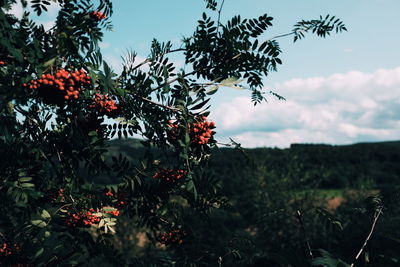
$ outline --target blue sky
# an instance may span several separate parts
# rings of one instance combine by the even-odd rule
[[[276,101],[270,97],[270,101],[254,108],[250,102],[248,92],[227,88],[221,88],[212,101],[211,117],[217,124],[217,138],[223,142],[231,137],[246,147],[267,146],[289,147],[291,143],[319,143],[342,144],[400,139],[400,36],[398,32],[400,25],[400,0],[305,0],[301,1],[287,0],[273,1],[269,0],[225,0],[221,18],[223,22],[238,14],[245,18],[257,17],[265,13],[273,17],[273,27],[264,35],[265,39],[280,34],[290,32],[293,24],[302,19],[311,19],[330,14],[342,19],[348,28],[348,32],[331,36],[325,39],[312,36],[293,44],[291,37],[279,39],[283,53],[281,57],[283,63],[277,73],[272,73],[265,80],[266,90],[273,90],[286,97],[287,101]],[[197,22],[205,8],[205,3],[201,0],[168,0],[137,1],[119,0],[113,1],[114,13],[112,19],[114,31],[106,32],[102,48],[105,58],[116,70],[120,69],[120,55],[127,49],[134,49],[140,58],[144,58],[148,55],[150,43],[153,38],[163,41],[171,41],[178,47],[183,36],[189,36],[194,30]],[[51,17],[55,14],[50,13],[43,23],[51,26]],[[183,66],[183,59],[179,57],[172,57],[178,65]],[[210,11],[206,11],[211,15],[217,16]]]

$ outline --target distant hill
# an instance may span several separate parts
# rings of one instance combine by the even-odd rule
[[[294,144],[289,148],[285,149],[273,148],[259,148],[238,150],[231,148],[219,148],[214,151],[210,165],[210,171],[222,181],[244,179],[251,175],[264,176],[268,179],[289,179],[302,188],[374,188],[389,187],[400,182],[400,141],[393,141],[389,142],[362,143],[347,145],[301,144]],[[141,158],[147,149],[137,139],[110,140],[110,154],[115,156],[122,153],[132,160],[137,160]]]

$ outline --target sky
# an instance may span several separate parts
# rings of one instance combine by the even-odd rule
[[[249,91],[222,88],[213,96],[210,119],[217,123],[216,138],[221,142],[229,142],[229,137],[247,147],[288,147],[293,143],[311,143],[342,144],[395,140],[400,140],[400,36],[398,32],[400,25],[400,0],[305,0],[301,1],[287,0],[274,1],[268,0],[225,0],[221,15],[221,21],[225,22],[235,15],[240,14],[242,18],[253,18],[265,14],[274,17],[273,26],[261,37],[267,39],[273,36],[290,32],[297,21],[304,19],[312,19],[329,14],[340,18],[346,25],[348,32],[332,35],[325,39],[310,35],[294,44],[291,37],[278,39],[283,52],[281,56],[283,63],[276,73],[271,73],[264,81],[266,91],[272,90],[285,97],[287,101],[279,101],[270,96],[268,101],[254,107],[250,100]],[[113,1],[114,13],[111,19],[115,30],[106,32],[101,46],[104,57],[117,72],[121,70],[121,57],[128,48],[137,52],[139,61],[148,57],[151,40],[155,38],[160,41],[172,41],[175,48],[179,47],[182,39],[192,34],[201,15],[205,11],[211,16],[216,17],[217,13],[205,10],[205,1],[200,0],[162,0],[142,1],[120,0]],[[57,12],[55,5],[42,21],[49,29]],[[177,56],[170,57],[178,67],[184,67],[184,58]],[[21,11],[16,6],[12,11],[17,14]]]

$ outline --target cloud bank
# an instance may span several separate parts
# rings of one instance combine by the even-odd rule
[[[254,107],[248,97],[239,97],[228,103],[224,103],[217,107],[212,117],[217,123],[219,140],[226,141],[230,137],[246,147],[257,147],[262,146],[275,147],[289,147],[291,143],[317,143],[346,144],[358,142],[393,140],[400,140],[400,67],[393,69],[379,69],[372,73],[365,73],[357,71],[336,74],[326,77],[314,77],[302,79],[294,79],[275,84],[276,91],[285,97],[288,101],[279,101],[272,99],[268,102]]]

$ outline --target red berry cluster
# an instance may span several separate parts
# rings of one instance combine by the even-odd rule
[[[113,198],[113,202],[115,202],[116,206],[121,207],[126,205],[127,203],[125,199],[125,197],[123,193],[122,192],[118,192],[118,194],[114,194],[111,189],[105,189],[104,192],[105,195],[109,197]]]
[[[50,194],[50,198],[53,203],[58,201],[60,202],[64,202],[65,200],[64,193],[64,189],[60,188],[60,189],[56,191],[58,192],[54,192]]]
[[[118,215],[119,217],[120,211],[116,209],[115,210],[109,211],[102,211],[105,213],[112,214],[112,215],[117,217]]]
[[[106,15],[105,15],[102,13],[98,11],[93,11],[89,13],[91,17],[98,21],[100,21],[107,18]]]
[[[119,108],[117,106],[115,103],[115,100],[111,99],[108,95],[104,95],[97,93],[95,95],[94,103],[89,106],[96,109],[101,113],[106,114],[111,113]]]
[[[66,222],[68,226],[75,227],[90,226],[90,225],[99,223],[101,219],[97,216],[92,213],[95,213],[94,209],[88,209],[90,210],[86,212],[68,213],[69,217],[68,217]]]
[[[153,178],[163,180],[161,181],[170,182],[175,182],[181,179],[185,176],[187,172],[185,170],[161,169],[160,170],[160,171],[154,174],[153,177]]]
[[[105,195],[111,197],[115,196],[113,195],[115,194],[111,191],[113,190],[107,189],[105,189],[104,192]]]
[[[207,117],[201,116],[196,119],[196,122],[189,126],[189,131],[190,139],[192,144],[197,144],[202,145],[208,143],[213,134],[212,129],[216,128],[215,127],[215,123],[207,121]],[[179,133],[178,123],[170,120],[168,123],[168,127],[169,129],[167,137],[170,142],[175,142]]]
[[[40,77],[40,79],[32,80],[28,83],[24,83],[23,86],[32,89],[38,90],[39,94],[48,100],[55,100],[57,103],[62,97],[66,100],[73,98],[77,99],[79,93],[83,88],[91,83],[91,79],[83,69],[79,71],[71,72],[64,69],[60,69],[54,75],[50,74],[45,74]]]
[[[192,144],[193,143],[202,145],[203,144],[207,144],[209,141],[213,133],[212,131],[215,127],[215,123],[213,122],[209,122],[207,121],[207,117],[203,116],[201,116],[198,121],[198,122],[194,123],[190,129],[190,135]]]
[[[160,238],[160,242],[165,245],[176,244],[181,244],[185,241],[183,239],[186,235],[187,234],[183,231],[179,229],[178,230],[174,230],[168,233],[163,233]]]
[[[167,125],[169,129],[168,133],[167,131],[168,136],[167,137],[170,142],[172,142],[176,141],[178,134],[178,126],[177,122],[173,122],[172,120],[169,120]]]
[[[114,216],[119,216],[120,212],[118,209],[112,210],[107,211],[104,206],[102,209],[95,211],[92,207],[89,211],[84,212],[82,211],[74,213],[68,213],[68,217],[66,221],[66,225],[73,227],[81,227],[88,226],[99,223],[101,219],[101,218],[94,214],[97,212],[100,212],[110,214]]]
[[[5,62],[5,61],[0,61],[0,66],[7,64]]]
[[[18,244],[12,244],[10,245],[6,243],[2,243],[4,244],[0,245],[0,256],[8,256],[16,252],[20,251],[20,248]]]

